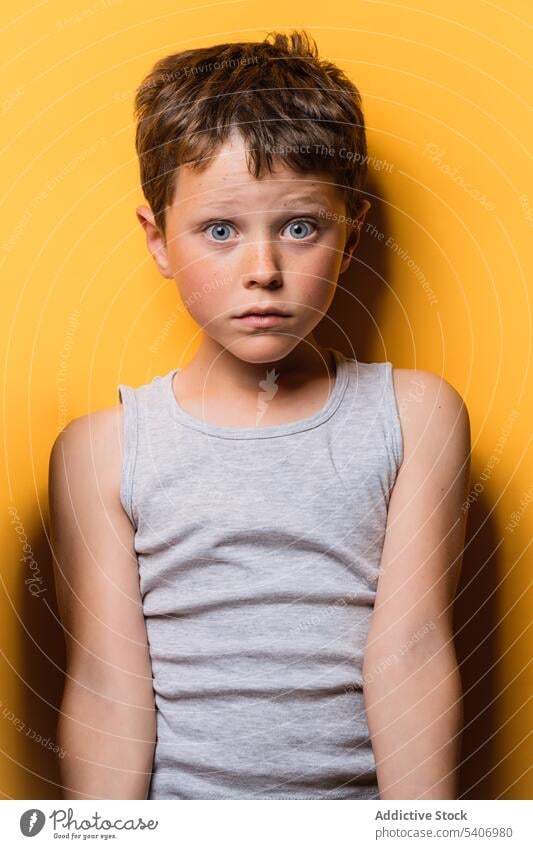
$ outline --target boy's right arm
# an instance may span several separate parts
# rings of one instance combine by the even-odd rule
[[[138,567],[133,542],[134,530],[120,502],[120,477],[122,450],[122,407],[101,411],[73,420],[57,438],[51,452],[49,473],[50,530],[57,598],[66,641],[67,661],[65,685],[58,724],[59,745],[66,751],[60,762],[65,799],[146,799],[148,794],[156,736],[155,708],[150,657],[139,586]]]

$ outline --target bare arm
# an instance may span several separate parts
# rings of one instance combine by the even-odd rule
[[[459,394],[445,381],[428,372],[395,369],[394,375],[404,437],[404,458],[391,497],[375,605],[363,666],[364,693],[369,729],[374,749],[381,799],[457,799],[457,773],[463,715],[461,682],[453,640],[452,606],[460,571],[464,541],[465,514],[461,509],[467,494],[470,470],[470,429],[468,413]],[[409,388],[414,378],[424,387],[415,398]]]
[[[148,793],[155,741],[155,710],[150,660],[140,594],[137,562],[133,545],[133,529],[119,499],[122,432],[122,409],[100,411],[72,421],[56,440],[51,453],[49,475],[50,524],[57,598],[66,641],[67,663],[65,685],[58,724],[59,743],[66,752],[60,763],[65,799],[145,799]]]

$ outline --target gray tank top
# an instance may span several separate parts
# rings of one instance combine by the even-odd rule
[[[390,495],[404,453],[390,362],[361,363],[332,348],[337,372],[326,404],[310,417],[278,425],[237,428],[204,423],[184,410],[173,395],[172,380],[178,368],[135,389],[121,383],[118,388],[125,414],[120,498],[134,528],[142,600],[150,651],[157,718],[157,738],[148,799],[379,799],[377,777],[362,693],[362,660],[375,598]]]

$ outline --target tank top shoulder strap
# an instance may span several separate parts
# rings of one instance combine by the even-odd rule
[[[137,404],[137,393],[134,388],[125,384],[119,384],[118,393],[123,409],[122,454],[120,490],[120,501],[133,526],[137,527],[133,512],[133,481],[135,462],[137,453],[139,418]]]
[[[391,361],[366,363],[353,358],[348,358],[343,356],[344,364],[348,371],[348,393],[350,401],[345,407],[345,416],[353,417],[362,424],[366,428],[374,428],[378,420],[383,424],[375,430],[376,439],[385,438],[386,446],[398,470],[402,463],[404,454],[403,438],[393,378],[393,365]]]
[[[137,531],[137,519],[134,496],[134,480],[137,458],[146,443],[146,437],[152,438],[149,429],[154,427],[163,428],[168,427],[166,397],[165,389],[170,375],[154,377],[150,383],[135,387],[122,383],[118,385],[118,396],[123,408],[122,463],[120,490],[120,501],[133,526]]]
[[[392,451],[398,468],[402,465],[404,455],[403,436],[401,426],[398,401],[396,395],[393,378],[393,364],[389,361],[380,364],[384,370],[384,401],[389,418],[390,426],[389,431]]]

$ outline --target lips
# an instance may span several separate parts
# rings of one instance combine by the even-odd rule
[[[248,313],[236,318],[239,322],[250,327],[265,328],[281,324],[289,319],[289,316],[277,313],[261,314]]]
[[[264,316],[269,315],[267,316],[275,315],[285,317],[289,317],[289,313],[277,307],[265,305],[253,305],[236,314],[234,317],[238,318],[242,318],[249,315]]]

